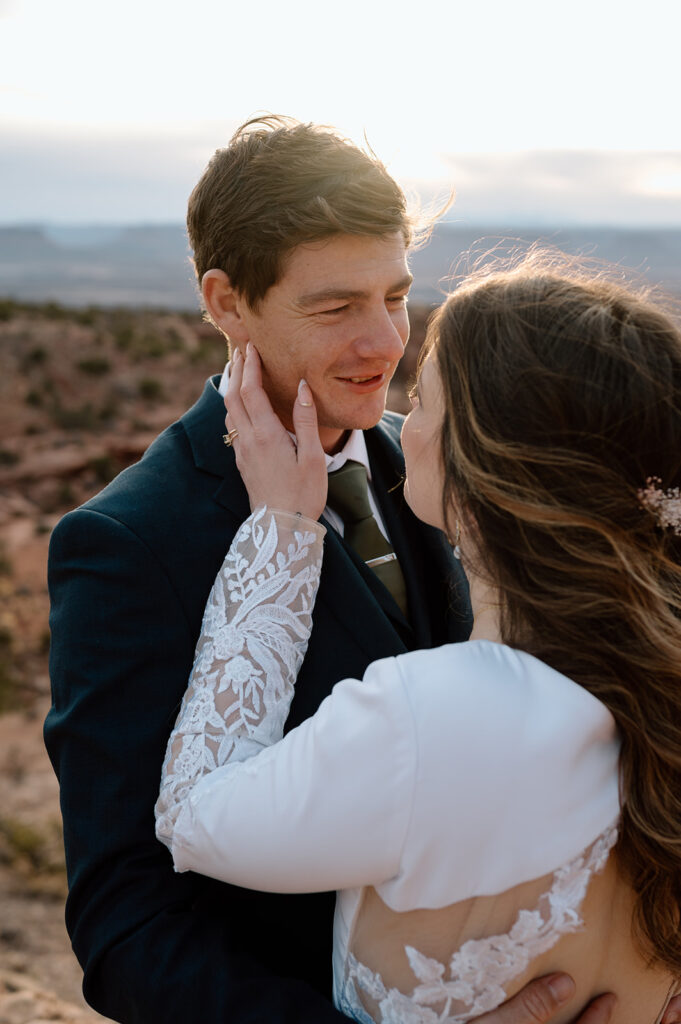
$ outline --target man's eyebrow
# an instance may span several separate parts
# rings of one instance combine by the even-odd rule
[[[331,301],[344,301],[366,297],[368,292],[361,289],[328,288],[305,294],[297,298],[297,306],[304,308],[308,308]],[[409,273],[386,289],[387,295],[404,290],[410,287],[413,281],[413,276]]]

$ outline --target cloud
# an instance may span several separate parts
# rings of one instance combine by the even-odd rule
[[[183,222],[189,193],[215,148],[226,143],[236,125],[233,120],[204,121],[170,130],[127,129],[59,129],[52,125],[28,131],[11,124],[0,125],[4,189],[0,193],[0,223],[136,223]],[[446,181],[402,181],[406,186],[413,184],[425,201],[456,188],[456,201],[447,219],[462,223],[500,226],[570,224],[681,226],[681,152],[632,152],[585,150],[539,150],[513,153],[451,154],[444,157],[448,170]]]
[[[499,154],[459,154],[446,157],[458,197],[449,219],[485,222],[530,223],[561,223],[681,225],[681,152],[629,152],[586,150],[566,151],[555,150]]]
[[[7,127],[0,131],[4,187],[0,194],[0,223],[42,222],[87,223],[184,222],[188,195],[216,146],[199,132],[194,136],[177,136],[167,133],[134,133],[60,132],[54,129],[30,133]],[[206,131],[207,138],[227,140],[231,132],[228,125]]]

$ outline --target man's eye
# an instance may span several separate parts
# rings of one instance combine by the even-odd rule
[[[329,309],[319,311],[321,315],[329,315],[341,312],[348,308],[348,304],[343,304],[343,305]]]
[[[388,298],[388,302],[389,302],[395,305],[406,305],[408,301],[408,295],[401,295],[399,296],[393,296]]]

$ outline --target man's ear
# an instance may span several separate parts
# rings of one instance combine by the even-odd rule
[[[204,305],[214,323],[231,341],[240,347],[244,346],[249,340],[248,328],[241,314],[245,304],[243,299],[232,286],[229,276],[223,271],[219,269],[209,269],[202,277],[201,288]]]

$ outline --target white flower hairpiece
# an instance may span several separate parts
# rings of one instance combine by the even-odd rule
[[[638,490],[638,495],[641,506],[653,514],[662,528],[671,528],[677,536],[681,536],[681,489],[678,487],[663,489],[659,486],[662,482],[659,477],[647,477],[646,482],[646,487]]]

